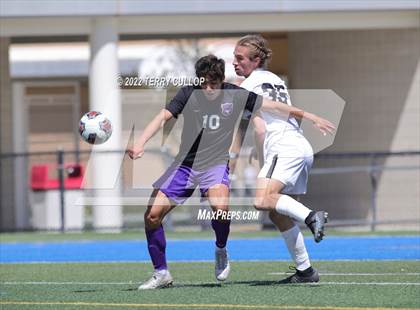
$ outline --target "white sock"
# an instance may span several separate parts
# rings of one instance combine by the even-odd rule
[[[287,195],[281,195],[276,204],[275,209],[279,214],[287,215],[288,216],[299,221],[300,222],[305,223],[305,220],[311,211],[311,210],[299,202]]]
[[[156,270],[155,272],[161,275],[165,275],[169,272],[168,271],[167,269],[164,269],[160,270]]]
[[[304,243],[304,239],[302,234],[298,226],[294,225],[292,228],[286,231],[282,232],[283,237],[285,241],[290,254],[296,265],[296,267],[299,271],[303,271],[311,266],[308,254]]]

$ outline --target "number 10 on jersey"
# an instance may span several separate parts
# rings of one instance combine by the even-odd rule
[[[219,128],[220,124],[220,119],[219,115],[215,114],[211,115],[203,115],[203,128],[208,128],[212,130],[215,130]]]

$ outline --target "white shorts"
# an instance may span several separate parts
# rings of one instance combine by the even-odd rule
[[[296,195],[305,194],[307,190],[307,184],[309,172],[313,162],[313,151],[311,146],[307,140],[301,135],[294,135],[292,136],[284,136],[273,144],[265,147],[265,160],[262,168],[258,175],[258,178],[269,178],[277,180],[283,183],[285,187],[281,193]]]

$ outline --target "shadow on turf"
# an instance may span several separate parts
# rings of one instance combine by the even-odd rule
[[[122,289],[121,291],[127,292],[132,291],[138,291],[138,288],[136,287],[132,287],[134,288]]]
[[[273,286],[277,285],[281,286],[285,285],[290,286],[300,286],[303,284],[293,283],[283,283],[280,281],[255,280],[254,280],[252,281],[232,281],[216,283],[190,283],[192,284],[184,283],[186,284],[180,283],[179,284],[175,283],[174,285],[163,289],[189,288],[195,288],[193,287],[202,288],[220,288],[226,286],[238,285],[259,286]],[[91,293],[100,291],[102,290],[77,290],[73,293]],[[130,287],[132,288],[121,289],[122,292],[129,292],[138,291],[138,287]],[[306,283],[305,287],[316,285],[316,283]]]
[[[205,288],[218,287],[222,287],[222,284],[216,283],[203,283],[201,284],[175,284],[169,287],[163,288],[164,289],[178,288],[191,287],[200,287]],[[121,291],[129,292],[130,291],[138,291],[138,288],[136,287],[134,288],[122,289]]]
[[[100,291],[104,291],[102,290],[91,289],[87,290],[79,290],[71,291],[74,293],[94,293]]]
[[[210,288],[219,287],[221,287],[225,284],[217,283],[209,283],[191,284],[176,284],[176,283],[171,287],[174,288],[192,287]]]
[[[88,290],[79,290],[71,291],[74,293],[96,293],[94,292],[105,291],[103,290],[90,289]],[[122,289],[120,290],[124,292],[134,291],[138,291],[138,288],[136,287],[132,287],[134,288]]]
[[[303,284],[295,283],[285,283],[278,280],[277,281],[261,280],[254,280],[250,281],[231,281],[220,283],[205,283],[183,284],[179,284],[173,283],[175,284],[169,288],[182,288],[189,287],[212,288],[216,288],[226,286],[237,285],[260,286],[274,286],[276,285],[281,286],[285,285],[290,286],[300,286]],[[306,283],[303,285],[308,286],[312,286],[317,284],[315,283]]]

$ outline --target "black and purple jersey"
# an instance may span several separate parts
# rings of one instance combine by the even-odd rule
[[[262,97],[230,83],[223,83],[220,94],[215,100],[210,101],[205,97],[204,92],[200,87],[188,86],[181,88],[172,100],[165,107],[176,119],[182,113],[184,121],[179,152],[174,161],[186,166],[192,167],[196,170],[202,170],[217,164],[227,163],[229,158],[229,151],[235,130],[239,120],[249,121],[253,112],[259,109],[262,104]]]

